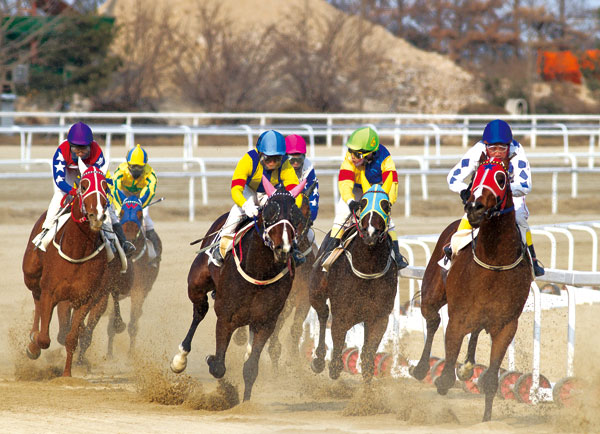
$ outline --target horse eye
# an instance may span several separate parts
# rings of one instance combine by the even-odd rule
[[[383,211],[387,214],[389,214],[391,210],[391,207],[389,201],[385,200],[380,201],[380,205]]]
[[[88,189],[90,187],[90,183],[87,179],[83,179],[85,180],[82,180],[80,185],[81,185],[82,192],[85,193]]]
[[[360,202],[360,208],[362,209],[366,207],[368,202],[367,199],[362,199]]]

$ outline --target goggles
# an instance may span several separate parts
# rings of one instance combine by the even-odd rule
[[[90,147],[85,145],[78,145],[70,144],[70,151],[73,153],[86,153],[89,151]]]
[[[358,159],[361,159],[366,157],[372,153],[372,151],[363,151],[349,150],[350,154],[354,157]]]
[[[261,160],[265,163],[270,164],[276,163],[280,163],[282,159],[282,156],[280,155],[274,155],[270,156],[266,155],[261,156]]]
[[[508,148],[508,144],[496,143],[494,144],[486,144],[486,147],[488,151],[495,152],[505,152]]]
[[[299,164],[297,165],[303,164],[305,160],[305,156],[302,154],[289,154],[288,156],[290,163],[294,165]]]

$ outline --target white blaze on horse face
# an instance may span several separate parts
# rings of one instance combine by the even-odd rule
[[[291,245],[288,236],[288,232],[286,227],[284,225],[284,229],[282,235],[283,246],[283,250],[286,254],[287,253],[291,250]]]
[[[374,226],[373,227],[372,222],[373,214],[375,213],[370,213],[368,223],[369,223],[368,225],[367,232],[369,236],[373,236],[376,230]]]

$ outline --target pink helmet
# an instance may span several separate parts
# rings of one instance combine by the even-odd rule
[[[306,143],[304,139],[300,135],[292,134],[285,137],[286,149],[286,154],[306,154]]]

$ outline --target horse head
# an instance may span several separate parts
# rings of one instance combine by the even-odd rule
[[[360,203],[360,209],[357,228],[360,235],[363,240],[367,245],[372,246],[386,239],[389,221],[389,214],[391,210],[391,206],[388,195],[380,184],[374,184],[364,193]]]
[[[265,203],[259,216],[258,223],[262,228],[262,235],[264,243],[274,252],[275,263],[284,263],[288,260],[292,247],[292,243],[297,235],[298,228],[302,223],[304,217],[302,213],[295,203],[296,196],[300,194],[306,183],[305,180],[288,192],[284,187],[276,188],[263,176],[262,184],[268,196],[267,202]]]
[[[510,185],[508,171],[509,158],[502,159],[498,158],[488,159],[482,154],[479,166],[476,172],[473,180],[471,196],[465,206],[465,210],[470,224],[474,227],[478,227],[482,222],[484,218],[490,219],[495,216],[502,214],[512,206],[512,197],[510,193]]]
[[[90,166],[82,171],[81,180],[78,189],[78,193],[73,206],[72,211],[73,218],[80,223],[87,220],[92,231],[97,232],[101,229],[102,223],[107,219],[108,195],[108,185],[103,172],[94,166]]]
[[[128,241],[135,243],[140,236],[144,238],[143,229],[143,209],[141,200],[136,195],[132,195],[127,197],[124,197],[119,215],[120,222],[122,226]],[[117,190],[116,194],[123,194]]]

